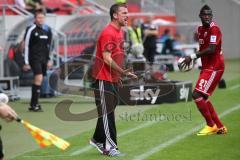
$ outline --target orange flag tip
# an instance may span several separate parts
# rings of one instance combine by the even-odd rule
[[[35,140],[36,140],[40,147],[47,147],[53,145],[62,150],[66,150],[70,145],[70,143],[56,136],[51,133],[37,127],[31,124],[30,123],[23,120],[21,120],[21,122],[29,131]]]

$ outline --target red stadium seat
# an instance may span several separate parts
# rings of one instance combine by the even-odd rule
[[[13,0],[0,0],[0,5],[4,4],[8,4],[13,5],[15,4],[15,1]]]
[[[91,42],[89,43],[83,44],[79,45],[79,44],[72,45],[68,45],[67,48],[68,53],[68,57],[73,57],[81,55],[82,51],[87,48],[92,46],[94,44]],[[60,47],[59,45],[59,49],[60,55],[62,55],[63,57],[64,53],[64,47],[62,44]]]
[[[136,4],[132,3],[130,3],[129,2],[128,7],[129,12],[133,12],[134,13],[142,11],[141,10],[140,6]]]
[[[6,0],[8,4],[10,4],[14,5],[15,3],[15,1],[13,0]]]
[[[50,8],[59,8],[60,10],[54,13],[61,15],[71,14],[73,11],[73,7],[69,5],[67,5],[64,1],[60,0],[44,0],[43,2],[45,6],[49,7]]]
[[[6,4],[10,5],[14,5],[15,3],[15,1],[13,0],[0,0],[0,5],[6,5]],[[7,8],[5,13],[8,15],[16,15],[16,13],[11,10],[8,8]],[[1,7],[0,9],[0,15],[4,14],[3,13],[3,9]]]
[[[86,0],[67,0],[70,2],[76,5],[83,5],[85,1]]]

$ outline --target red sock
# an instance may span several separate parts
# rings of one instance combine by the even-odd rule
[[[223,126],[223,125],[218,116],[211,102],[209,101],[206,102],[206,103],[209,110],[212,118],[213,120],[216,124],[218,128],[224,127]]]
[[[205,99],[201,97],[197,99],[196,98],[195,102],[199,110],[205,119],[208,126],[213,127],[215,123],[214,122],[211,116],[211,114],[209,110]]]

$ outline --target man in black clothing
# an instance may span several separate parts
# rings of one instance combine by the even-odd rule
[[[41,11],[39,11],[35,13],[35,23],[28,27],[25,34],[24,39],[25,43],[24,58],[25,63],[24,68],[23,66],[24,71],[28,71],[31,68],[34,74],[34,78],[32,88],[32,97],[31,99],[29,111],[42,111],[42,109],[38,102],[40,91],[40,87],[42,83],[43,78],[46,74],[47,69],[51,67],[52,66],[52,62],[50,59],[49,55],[52,38],[52,33],[50,27],[44,24],[45,16],[45,14]]]
[[[151,65],[152,65],[154,61],[154,57],[156,53],[156,41],[158,33],[157,29],[155,25],[151,24],[153,22],[151,22],[152,20],[150,16],[146,21],[147,22],[142,25],[143,36],[144,52],[143,54],[150,64]]]

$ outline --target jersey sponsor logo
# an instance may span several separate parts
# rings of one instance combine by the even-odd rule
[[[143,84],[142,86],[141,84],[139,89],[134,89],[130,90],[130,96],[131,94],[130,100],[147,100],[151,101],[151,104],[155,104],[157,99],[160,92],[160,89],[156,89],[154,92],[154,90],[149,88],[145,90]]]
[[[48,36],[44,35],[42,35],[41,34],[40,39],[48,39]]]
[[[204,44],[204,39],[199,39],[199,44],[202,45]]]
[[[217,37],[218,36],[212,35],[211,34],[210,41],[212,43],[216,43]]]

